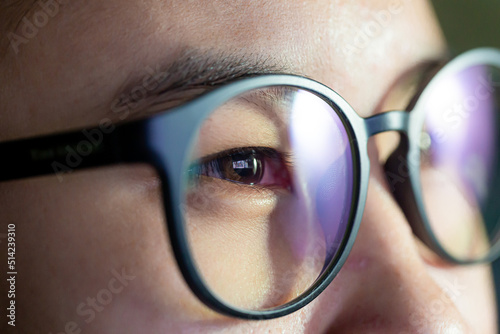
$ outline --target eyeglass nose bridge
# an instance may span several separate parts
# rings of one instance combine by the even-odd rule
[[[406,111],[389,111],[372,116],[365,119],[365,123],[366,131],[368,137],[384,132],[391,131],[396,131],[400,132],[407,133],[409,129],[410,113]]]

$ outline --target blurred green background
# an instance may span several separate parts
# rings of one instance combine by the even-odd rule
[[[473,48],[481,46],[494,46],[500,49],[500,0],[432,0],[436,12],[449,43],[452,53],[455,54]]]

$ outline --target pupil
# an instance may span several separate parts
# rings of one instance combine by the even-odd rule
[[[255,152],[245,154],[236,154],[232,155],[232,162],[231,167],[234,174],[234,181],[252,185],[261,181],[263,174],[263,168],[262,163]]]

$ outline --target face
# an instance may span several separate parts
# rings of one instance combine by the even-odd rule
[[[394,146],[394,137],[386,136],[368,142],[371,165],[367,200],[361,226],[349,258],[330,286],[308,306],[283,318],[265,321],[244,321],[219,315],[202,304],[188,288],[179,271],[166,235],[158,176],[151,166],[140,164],[91,169],[66,175],[61,183],[54,175],[0,183],[0,234],[8,231],[8,224],[16,224],[16,326],[21,332],[88,333],[189,333],[199,331],[214,333],[256,332],[325,333],[410,333],[459,332],[496,333],[496,320],[490,267],[482,265],[464,267],[452,265],[437,257],[412,235],[408,222],[392,196],[380,162]],[[430,5],[425,1],[350,1],[312,0],[296,2],[284,1],[156,1],[111,1],[55,2],[45,24],[31,32],[22,20],[17,34],[32,33],[10,45],[0,63],[1,83],[0,141],[95,126],[103,119],[135,118],[134,111],[154,112],[167,107],[171,100],[143,106],[124,99],[120,92],[133,92],[135,79],[159,75],[166,82],[183,69],[182,61],[195,58],[199,69],[211,65],[205,58],[230,60],[236,71],[248,72],[256,62],[268,71],[300,74],[326,84],[346,99],[358,114],[364,117],[392,109],[403,109],[411,97],[411,86],[404,83],[417,64],[439,59],[446,49]],[[291,215],[276,208],[274,193],[240,191],[224,183],[219,202],[206,213],[189,210],[190,223],[204,222],[202,226],[193,227],[192,238],[199,247],[200,266],[207,262],[207,278],[219,274],[209,265],[220,254],[229,254],[236,246],[244,256],[257,258],[265,231],[249,228],[242,237],[248,242],[243,245],[230,226],[215,226],[222,216],[239,224],[242,214],[261,227],[268,214]],[[236,100],[224,106],[204,124],[194,158],[229,149],[223,145],[230,138],[236,146],[274,146],[282,134],[267,115],[251,112],[247,106],[235,108],[240,102]],[[245,272],[245,267],[227,255],[233,274],[254,275],[252,282],[228,293],[237,300],[256,283],[266,287],[265,274]],[[216,244],[200,234],[214,236],[213,228],[226,229],[227,242]],[[35,13],[41,10],[38,3],[27,13],[18,7],[11,10],[33,22]],[[214,279],[213,287],[223,289],[225,283]],[[1,279],[2,291],[7,291],[6,279]],[[237,131],[243,119],[247,126]],[[221,69],[213,65],[214,76]],[[3,332],[10,328],[3,320]],[[249,138],[261,138],[256,144]],[[220,189],[217,179],[213,188]]]

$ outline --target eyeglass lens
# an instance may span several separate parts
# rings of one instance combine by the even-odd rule
[[[293,300],[308,290],[336,257],[348,230],[351,211],[354,176],[352,154],[347,131],[337,112],[320,97],[308,91],[289,87],[278,86],[250,91],[230,100],[215,110],[202,124],[192,147],[188,179],[185,184],[184,218],[192,255],[205,283],[214,294],[230,305],[249,310],[262,310],[280,306]]]
[[[427,216],[437,239],[445,250],[451,255],[461,260],[475,260],[486,256],[499,237],[500,213],[500,162],[498,158],[500,147],[500,68],[477,64],[455,72],[451,72],[435,81],[423,104],[425,116],[425,126],[421,140],[421,185]]]

